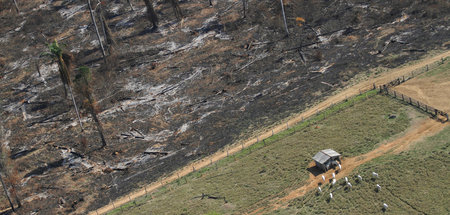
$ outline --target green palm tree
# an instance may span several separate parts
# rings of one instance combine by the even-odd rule
[[[63,51],[59,45],[56,40],[54,42],[48,45],[49,49],[49,52],[43,54],[52,57],[53,60],[58,63],[59,71],[61,80],[63,84],[66,98],[67,96],[67,91],[66,87],[68,88],[71,95],[72,100],[78,119],[81,129],[83,132],[83,128],[81,120],[79,113],[78,108],[75,101],[71,86],[72,82],[70,78],[71,70],[71,63],[73,59],[72,55],[69,54],[64,52]]]

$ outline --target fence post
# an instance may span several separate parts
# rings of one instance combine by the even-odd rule
[[[402,94],[401,93],[402,101],[404,101],[404,95]]]
[[[417,101],[418,108],[420,108],[420,103],[421,102]]]
[[[412,100],[410,96],[409,99],[409,103],[412,104]]]
[[[393,91],[394,95],[395,99],[396,97],[396,91]]]
[[[374,82],[373,84],[373,90],[377,89],[376,88],[376,84]]]
[[[195,172],[195,166],[193,164],[192,168],[193,166],[193,172]]]
[[[274,134],[274,132],[272,128],[272,137]]]
[[[429,67],[427,63],[426,67],[426,71],[429,71]]]
[[[449,117],[447,112],[445,115],[446,115],[447,121],[448,122],[449,121]]]
[[[435,116],[436,118],[438,114],[438,110],[436,109],[435,109]]]
[[[428,112],[428,107],[429,106],[425,105],[425,111]]]

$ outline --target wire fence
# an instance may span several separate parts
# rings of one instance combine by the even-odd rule
[[[159,180],[143,187],[137,192],[130,193],[115,201],[110,199],[109,204],[88,214],[103,214],[111,210],[105,208],[110,205],[114,209],[118,209],[122,210],[128,206],[122,202],[131,202],[132,197],[142,196],[151,194],[154,189],[161,187],[181,178],[182,177],[195,172],[205,167],[217,167],[217,163],[224,158],[236,156],[236,154],[245,150],[251,151],[254,146],[258,143],[265,145],[268,143],[267,139],[282,132],[295,132],[300,128],[299,124],[303,124],[306,126],[317,123],[327,118],[329,115],[334,114],[349,106],[353,106],[356,102],[360,102],[376,95],[378,93],[369,93],[369,91],[375,91],[386,94],[403,101],[407,104],[414,106],[431,115],[434,117],[443,116],[446,122],[449,120],[448,113],[440,110],[396,91],[390,88],[399,85],[411,79],[443,64],[448,58],[442,58],[441,61],[436,62],[415,70],[408,74],[397,78],[391,81],[386,84],[380,85],[375,84],[359,89],[359,94],[346,95],[345,100],[312,110],[313,114],[303,117],[303,113],[300,121],[282,124],[261,135],[257,135],[254,139],[246,142],[241,142],[233,144],[218,152],[221,156],[208,157],[194,162],[180,170],[167,174],[170,176],[160,178]],[[183,177],[187,182],[187,178]]]

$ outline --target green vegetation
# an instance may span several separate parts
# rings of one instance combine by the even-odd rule
[[[109,213],[112,214],[146,214],[150,212],[156,214],[218,214],[241,213],[265,204],[264,198],[284,195],[284,190],[303,185],[310,174],[306,168],[311,161],[311,157],[321,149],[332,148],[346,156],[353,156],[373,150],[379,142],[403,131],[408,127],[410,120],[407,115],[405,106],[396,101],[384,96],[376,95],[376,91],[370,91],[365,94],[352,98],[345,102],[335,105],[315,116],[311,119],[297,125],[290,129],[256,144],[235,155],[231,156],[212,165],[190,174],[164,187],[153,193],[129,203]],[[202,193],[218,197],[225,197],[227,201],[216,199],[201,198]],[[396,119],[388,119],[391,114],[397,115]]]
[[[335,189],[333,200],[327,203],[329,189],[329,185],[325,186],[323,194],[318,196],[313,192],[292,201],[289,208],[274,212],[275,214],[367,214],[382,213],[382,204],[387,203],[389,207],[386,213],[391,214],[449,214],[450,208],[450,189],[450,180],[449,182],[450,172],[448,166],[450,159],[450,126],[437,134],[413,145],[410,150],[397,154],[388,154],[377,158],[357,168],[349,178],[353,186],[351,190]],[[376,181],[372,181],[370,176],[372,171],[377,172],[380,176]],[[355,182],[356,177],[359,174],[365,179],[359,184]],[[383,188],[377,193],[374,189],[377,183]]]
[[[438,67],[433,69],[432,70],[428,72],[423,74],[424,75],[419,76],[419,78],[424,78],[429,77],[436,76],[436,78],[445,78],[442,80],[447,80],[450,73],[450,62],[447,57],[446,60],[445,58],[443,62],[444,63],[440,62]]]

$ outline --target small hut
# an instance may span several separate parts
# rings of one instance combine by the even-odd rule
[[[326,171],[333,167],[338,165],[337,161],[341,162],[340,161],[340,157],[341,155],[335,151],[331,149],[326,149],[321,151],[320,151],[314,155],[313,159],[315,162],[317,167],[324,171]]]

